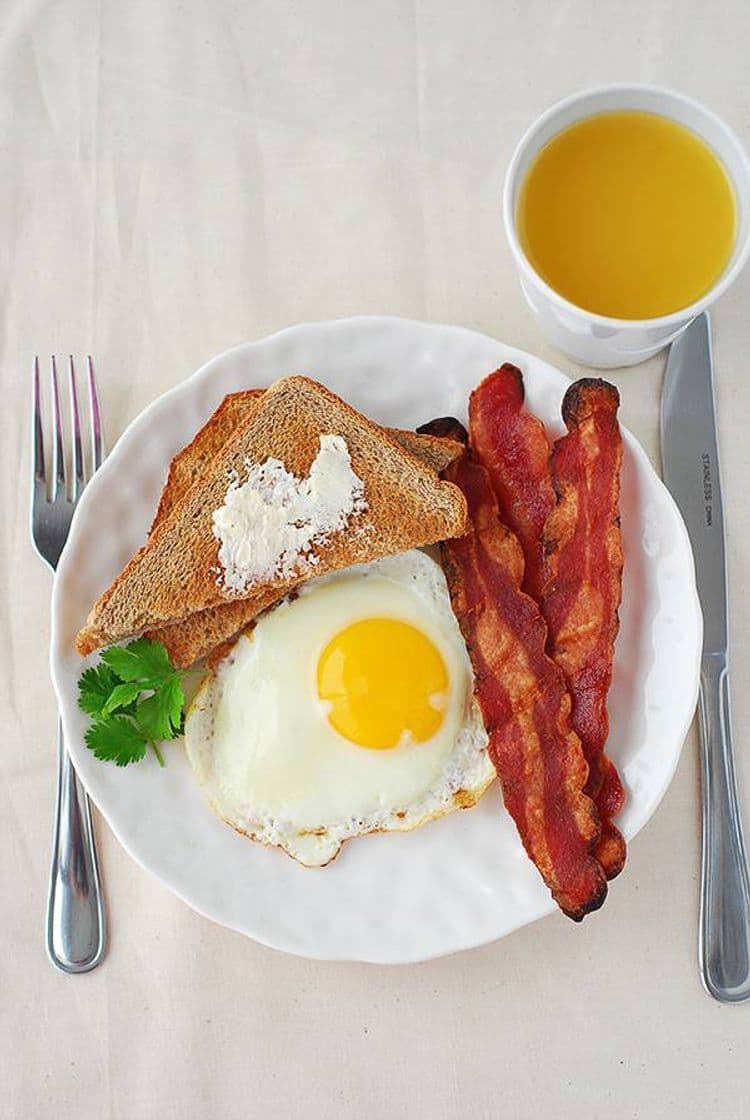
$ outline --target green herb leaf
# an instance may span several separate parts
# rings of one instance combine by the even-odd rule
[[[179,678],[175,675],[151,696],[139,702],[136,707],[135,718],[140,728],[149,740],[167,740],[173,738],[180,731],[182,719],[182,709],[184,702],[184,693]]]
[[[160,741],[171,738],[171,728],[168,720],[165,716],[159,701],[159,693],[154,693],[153,695],[139,702],[136,707],[135,716],[138,726],[145,737],[150,741]]]
[[[184,725],[185,695],[180,677],[175,675],[173,679],[166,684],[162,690],[164,709],[168,714],[172,730],[172,737],[183,733]]]
[[[107,717],[119,709],[128,708],[141,692],[141,686],[137,683],[122,683],[117,685],[113,688],[109,697],[102,710],[102,716]]]
[[[144,688],[158,688],[162,683],[175,675],[176,671],[163,644],[140,637],[124,647],[114,646],[102,652],[102,659],[122,682],[140,682]]]
[[[106,761],[113,761],[119,766],[124,766],[141,760],[146,753],[147,741],[135,724],[125,716],[115,715],[106,720],[94,723],[87,731],[85,737],[86,744],[93,752],[97,758]]]
[[[83,711],[97,719],[102,718],[105,707],[113,690],[117,684],[117,680],[108,666],[103,663],[84,671],[78,682],[78,705]]]
[[[96,720],[86,733],[86,743],[97,757],[123,766],[143,759],[148,745],[152,747],[161,766],[164,762],[157,745],[159,741],[172,739],[182,733],[184,725],[183,709],[185,701],[181,675],[172,664],[166,649],[162,644],[141,637],[123,647],[112,647],[102,653],[102,663],[85,671],[79,681],[79,706]]]

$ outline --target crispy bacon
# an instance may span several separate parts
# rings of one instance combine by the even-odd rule
[[[596,853],[609,879],[619,873],[625,863],[625,841],[610,819],[620,811],[626,798],[617,770],[603,751],[608,734],[607,695],[611,682],[615,638],[617,634],[623,560],[619,516],[619,497],[622,444],[617,415],[620,399],[615,387],[600,379],[583,379],[571,385],[565,395],[561,411],[569,433],[555,443],[551,459],[551,471],[557,502],[546,523],[542,540],[546,571],[541,605],[549,630],[548,650],[563,670],[573,702],[573,724],[581,740],[590,770],[585,791],[596,801],[602,820],[602,836]]]
[[[548,651],[562,669],[572,698],[572,723],[582,743],[590,771],[585,792],[596,800],[603,827],[596,853],[609,879],[618,874],[625,862],[625,842],[612,821],[624,803],[624,791],[617,770],[603,752],[608,730],[606,699],[611,679],[622,566],[618,515],[619,475],[622,450],[616,414],[619,401],[616,390],[602,381],[583,380],[570,387],[563,403],[563,416],[570,433],[557,443],[551,456],[542,423],[522,410],[524,395],[522,374],[509,364],[487,377],[472,395],[470,406],[471,442],[481,460],[487,463],[502,519],[515,529],[523,545],[526,564],[524,588],[539,601],[549,630]]]
[[[454,610],[467,645],[475,674],[475,690],[489,736],[489,751],[501,781],[505,805],[515,822],[526,849],[563,912],[577,921],[599,907],[607,894],[606,877],[591,852],[599,837],[599,820],[594,804],[583,792],[588,772],[580,741],[570,725],[570,699],[560,670],[545,653],[546,627],[536,603],[520,589],[524,565],[520,542],[499,520],[497,502],[485,468],[468,451],[443,471],[443,476],[458,485],[466,497],[473,529],[464,537],[445,542],[440,546]],[[465,435],[457,421],[437,421],[425,428],[433,434]]]
[[[544,575],[542,536],[545,523],[556,502],[549,471],[550,446],[542,422],[523,409],[524,388],[521,370],[507,363],[487,377],[471,394],[469,406],[471,445],[488,472],[498,501],[502,521],[516,534],[522,546],[525,562],[523,590],[539,601]]]

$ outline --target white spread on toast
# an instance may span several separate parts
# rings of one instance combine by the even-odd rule
[[[319,453],[311,465],[309,477],[301,479],[287,471],[282,461],[270,457],[261,464],[247,463],[247,480],[241,483],[237,478],[230,483],[224,503],[213,515],[213,531],[220,543],[218,559],[223,570],[220,580],[228,589],[242,593],[254,584],[291,576],[316,560],[311,550],[345,528],[352,516],[365,510],[364,484],[354,472],[346,441],[339,435],[321,435]]]

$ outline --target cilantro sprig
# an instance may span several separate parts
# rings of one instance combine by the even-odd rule
[[[157,743],[170,740],[183,733],[184,722],[183,711],[185,703],[183,676],[173,665],[163,644],[140,637],[125,646],[113,646],[103,652],[99,664],[84,671],[78,682],[78,705],[94,720],[85,735],[86,744],[98,758],[122,766],[141,761],[150,746],[162,767],[165,762]]]

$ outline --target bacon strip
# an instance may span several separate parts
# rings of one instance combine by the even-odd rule
[[[590,771],[585,791],[596,801],[602,820],[602,834],[596,854],[610,879],[621,871],[626,859],[625,841],[611,820],[622,808],[626,796],[617,771],[604,750],[609,728],[606,701],[611,681],[615,638],[617,634],[623,560],[619,516],[619,497],[622,444],[617,415],[620,397],[615,387],[600,379],[583,379],[571,385],[565,395],[561,411],[569,433],[555,443],[550,464],[557,503],[546,522],[543,537],[545,573],[542,607],[549,630],[548,650],[563,670],[573,702],[573,725],[581,739]]]
[[[545,653],[546,627],[536,603],[520,590],[524,559],[516,536],[499,521],[497,503],[486,469],[468,452],[447,467],[442,475],[459,486],[467,499],[472,529],[467,536],[442,543],[441,550],[453,606],[471,657],[475,678],[475,690],[489,737],[489,751],[502,785],[505,804],[515,822],[526,849],[563,912],[577,921],[603,904],[607,889],[605,874],[591,852],[599,837],[599,822],[594,804],[583,792],[588,770],[579,740],[570,724],[570,699],[560,670]],[[423,429],[435,434],[466,435],[457,421],[437,421]]]
[[[523,410],[524,388],[521,371],[508,362],[483,380],[470,396],[469,409],[471,445],[489,474],[498,502],[503,522],[514,532],[521,544],[525,560],[523,590],[539,602],[544,579],[544,560],[542,550],[542,536],[545,523],[556,502],[549,469],[550,446],[542,423],[534,416]]]
[[[617,770],[603,752],[608,732],[606,698],[610,683],[620,590],[622,558],[617,520],[621,443],[616,416],[619,401],[616,390],[605,382],[584,380],[569,388],[563,406],[565,422],[572,431],[558,443],[551,455],[543,424],[523,410],[524,391],[521,371],[508,364],[488,376],[472,394],[470,405],[471,441],[482,462],[487,462],[502,517],[518,534],[523,546],[527,571],[523,587],[539,601],[549,630],[548,651],[562,668],[572,700],[572,723],[583,745],[590,770],[585,792],[596,800],[603,829],[595,852],[609,879],[617,875],[625,863],[625,842],[611,820],[623,806],[625,794]],[[585,417],[593,388],[599,389],[595,435],[583,440],[577,417]],[[565,623],[571,607],[577,603],[577,609]]]

